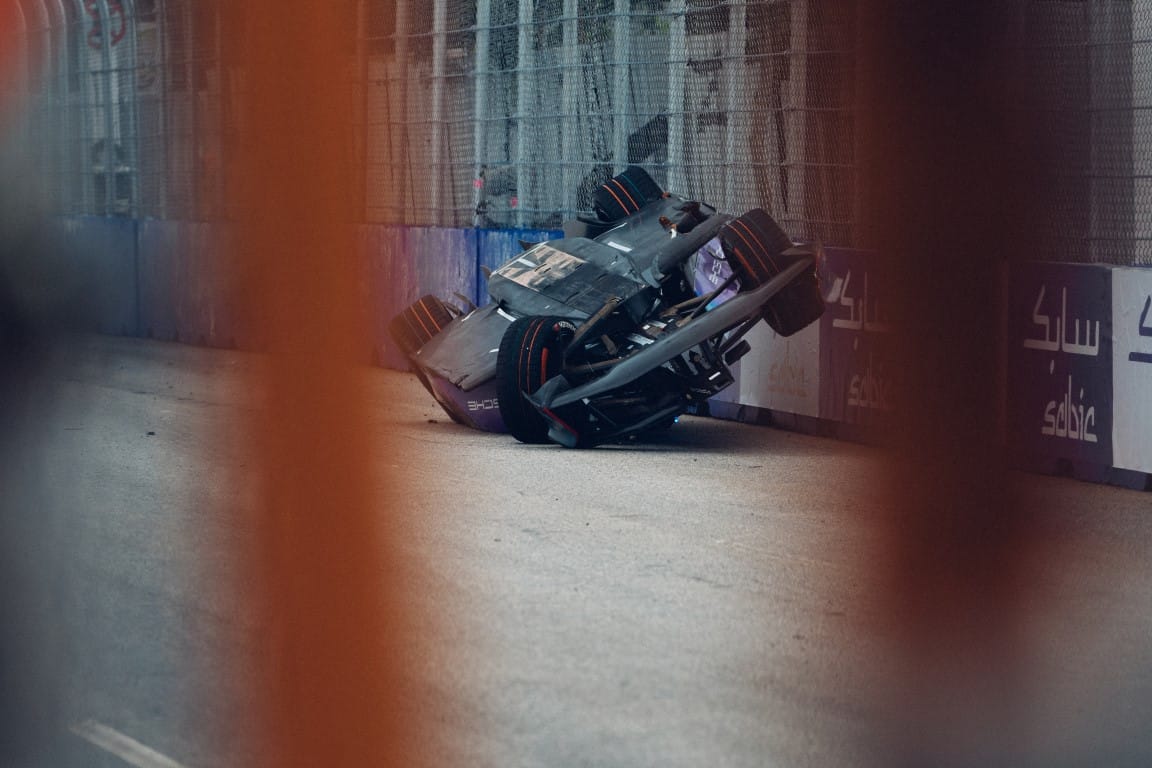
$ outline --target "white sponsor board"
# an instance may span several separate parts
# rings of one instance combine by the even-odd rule
[[[1114,360],[1113,383],[1114,392],[1113,449],[1113,465],[1119,468],[1152,473],[1152,268],[1115,268],[1113,272],[1113,350]]]
[[[819,416],[820,370],[819,343],[820,323],[814,323],[789,337],[781,337],[762,321],[746,336],[752,350],[739,361],[737,383],[720,396],[728,400],[735,399],[740,404],[813,417]]]

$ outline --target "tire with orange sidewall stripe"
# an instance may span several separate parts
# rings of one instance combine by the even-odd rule
[[[728,224],[721,233],[723,246],[733,271],[739,279],[741,292],[752,290],[767,282],[793,263],[797,257],[783,254],[794,245],[772,217],[761,209],[754,209]],[[766,303],[763,313],[764,320],[781,336],[789,336],[806,327],[822,316],[825,307],[815,270],[797,277]]]
[[[549,442],[547,422],[524,397],[540,388],[546,381],[560,372],[563,366],[564,349],[571,338],[573,329],[571,323],[561,318],[536,316],[516,319],[505,331],[498,351],[497,366],[497,390],[500,412],[508,432],[521,442],[535,444]]]
[[[406,358],[410,358],[426,343],[452,321],[453,316],[445,303],[433,295],[425,295],[404,310],[390,322],[388,333]],[[454,422],[463,423],[460,417],[441,401],[433,386],[419,366],[413,364],[409,368],[417,377],[423,386],[441,405]]]
[[[608,222],[618,221],[637,212],[650,202],[660,199],[664,192],[645,170],[638,166],[628,166],[625,171],[609,180],[593,193],[593,210],[601,221]]]
[[[400,313],[389,323],[389,335],[406,356],[410,356],[437,334],[452,321],[453,315],[441,300],[431,295],[425,295]]]
[[[771,216],[761,209],[754,209],[728,223],[721,232],[721,240],[732,269],[740,281],[741,291],[751,291],[767,282],[788,266],[789,262],[782,258],[781,254],[793,246],[792,242]]]

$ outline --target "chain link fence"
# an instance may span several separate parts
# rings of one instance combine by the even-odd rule
[[[368,24],[368,134],[388,133],[393,145],[369,155],[367,165],[368,216],[371,220],[487,227],[551,227],[589,207],[592,191],[627,164],[643,165],[665,186],[730,210],[767,206],[795,235],[848,243],[852,236],[853,179],[853,4],[786,2],[726,3],[695,0],[525,0],[517,2],[437,0],[432,14],[411,15],[404,3]],[[402,189],[403,209],[391,209],[392,191]]]
[[[842,245],[867,245],[867,203],[858,174],[860,100],[857,24],[862,3],[786,0],[358,0],[355,44],[349,46],[348,76],[361,96],[353,120],[363,222],[423,226],[503,228],[553,227],[588,207],[592,190],[627,164],[641,164],[665,187],[734,212],[761,205],[794,237]],[[225,149],[245,141],[233,107],[243,78],[222,56],[223,6],[216,0],[21,0],[28,44],[20,82],[3,86],[25,92],[36,165],[61,213],[208,220],[232,216]],[[1020,227],[1032,240],[1024,258],[1152,265],[1152,0],[1015,0],[1005,5],[1005,36],[1017,66],[1006,75],[1047,159],[1034,185],[1045,197],[1020,215]]]
[[[1036,258],[1054,261],[1152,265],[1152,3],[1141,0],[1039,1],[1014,3],[1009,40],[1019,61],[1018,108],[1033,116],[1028,122],[1037,130],[1031,140],[1038,148],[1042,176],[1029,185],[1043,195],[1040,205],[1023,206],[1032,213],[1020,226],[1035,241],[1030,250]]]

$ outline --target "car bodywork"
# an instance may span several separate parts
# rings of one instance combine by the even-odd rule
[[[429,297],[393,320],[393,334],[426,387],[455,421],[486,431],[509,431],[524,442],[554,442],[571,447],[597,445],[661,427],[733,383],[730,366],[750,349],[744,335],[763,318],[786,336],[814,321],[824,309],[817,274],[819,248],[792,244],[763,210],[733,218],[703,203],[663,192],[640,168],[631,167],[600,189],[594,218],[581,218],[565,226],[565,237],[532,245],[488,276],[489,303],[466,312]],[[405,336],[405,324],[424,326],[418,337]]]

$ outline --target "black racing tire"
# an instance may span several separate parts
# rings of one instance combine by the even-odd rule
[[[645,170],[638,166],[628,166],[625,170],[600,186],[593,194],[593,209],[599,219],[604,222],[616,222],[639,211],[645,205],[662,197],[664,192]]]
[[[762,209],[754,209],[728,223],[721,232],[721,241],[733,271],[739,279],[741,292],[751,291],[769,281],[790,264],[792,260],[782,257],[783,252],[792,247],[793,243],[770,215]]]
[[[419,349],[451,322],[453,315],[444,302],[432,295],[425,295],[401,312],[389,323],[388,333],[406,358],[410,359]],[[428,378],[418,365],[412,363],[410,368],[425,389],[435,399],[454,422],[464,424],[463,420],[446,405],[442,402]]]
[[[435,296],[425,295],[398,314],[389,324],[388,333],[407,358],[411,356],[452,321],[453,315],[445,304]]]
[[[546,381],[559,373],[563,366],[564,349],[574,330],[571,323],[558,317],[534,316],[516,319],[505,331],[498,350],[497,365],[497,391],[500,414],[509,433],[522,443],[537,444],[549,442],[547,420],[524,398],[524,394],[534,393]]]
[[[786,286],[768,301],[763,310],[763,318],[779,336],[788,337],[817,321],[825,312],[825,304],[818,279],[814,272],[801,275]]]

